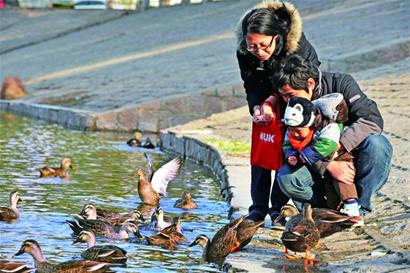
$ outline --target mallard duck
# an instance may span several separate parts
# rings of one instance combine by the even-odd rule
[[[241,250],[242,249],[248,244],[249,244],[255,234],[261,225],[262,226],[264,223],[264,221],[255,222],[244,219],[239,225],[237,228],[237,239],[240,244],[240,245],[237,250]]]
[[[185,242],[187,241],[186,237],[182,234],[182,228],[181,221],[176,221],[178,222],[174,224],[163,229],[161,232],[166,234],[171,237],[171,239],[178,243]]]
[[[146,222],[142,214],[138,210],[134,210],[130,213],[124,215],[104,209],[98,208],[91,204],[85,204],[82,210],[79,215],[86,219],[93,220],[100,220],[108,223],[112,225],[117,226],[121,225],[127,221],[131,221],[135,223],[140,223],[142,224]]]
[[[14,191],[10,193],[9,198],[9,207],[0,207],[0,220],[9,221],[10,221],[14,220],[18,218],[20,214],[18,208],[17,210],[17,205],[19,201],[22,201],[20,194],[16,191]]]
[[[180,221],[177,222],[177,223],[169,226],[160,231],[155,235],[152,236],[148,236],[147,239],[148,244],[152,245],[156,245],[169,249],[176,249],[177,244],[182,242],[186,242],[187,240],[183,234],[182,233],[182,226]]]
[[[315,224],[320,233],[322,239],[335,233],[351,227],[356,223],[350,220],[354,217],[352,217],[335,210],[324,208],[312,208],[312,217],[315,222]],[[288,227],[294,226],[301,220],[302,216],[299,212],[296,207],[290,204],[286,204],[281,208],[281,212],[279,217],[274,221],[278,221],[282,217],[289,218],[287,225]]]
[[[150,236],[146,236],[146,239],[149,245],[153,245],[160,246],[167,249],[173,250],[177,249],[177,242],[169,235],[165,233],[160,231],[156,235]]]
[[[95,261],[86,261],[72,260],[57,264],[52,264],[46,261],[44,257],[41,249],[39,244],[34,240],[27,240],[22,243],[21,249],[14,256],[18,256],[24,253],[30,254],[34,258],[35,267],[37,268],[36,273],[88,273],[111,272],[107,266],[109,264]]]
[[[313,259],[309,256],[310,251],[314,249],[318,245],[320,237],[320,233],[316,226],[314,221],[312,217],[312,209],[310,203],[305,203],[303,207],[303,215],[298,222],[294,221],[289,221],[286,223],[285,230],[282,234],[281,239],[285,247],[285,258],[294,258],[288,254],[287,249],[297,252],[305,252],[304,262],[306,266],[309,261],[312,266],[313,264]]]
[[[92,231],[96,236],[100,237],[116,239],[129,239],[128,233],[133,233],[137,238],[141,238],[143,236],[139,232],[139,228],[135,223],[127,221],[123,224],[118,232],[117,232],[113,226],[106,222],[98,220],[89,220],[83,219],[77,216],[75,220],[67,220],[66,222],[70,227],[73,231],[73,235],[77,236],[83,231]]]
[[[0,273],[27,273],[32,272],[35,270],[29,268],[26,263],[20,262],[12,262],[5,260],[0,260]]]
[[[155,228],[161,230],[174,224],[175,224],[180,221],[179,217],[174,218],[166,217],[164,216],[164,212],[162,208],[163,207],[158,206],[154,211],[151,217],[151,225]]]
[[[96,246],[96,238],[94,233],[90,231],[81,231],[74,243],[87,242],[88,248],[80,254],[83,259],[95,261],[113,263],[126,263],[127,259],[127,252],[123,249],[114,245],[110,245]]]
[[[40,177],[57,177],[64,178],[68,176],[68,172],[66,172],[70,169],[74,171],[75,167],[72,163],[71,159],[67,158],[65,158],[61,160],[61,162],[60,167],[44,167],[39,170],[40,172]]]
[[[198,235],[194,241],[188,246],[191,247],[195,245],[199,245],[204,248],[203,252],[203,256],[207,261],[214,262],[219,262],[221,258],[225,257],[229,254],[235,251],[240,247],[240,243],[237,239],[237,229],[240,224],[245,218],[242,216],[221,228],[214,236],[211,241],[208,236],[204,235]]]
[[[187,210],[191,209],[195,209],[198,208],[198,205],[193,201],[190,193],[188,192],[184,192],[181,198],[175,201],[177,202],[174,203],[174,207],[183,209]]]
[[[135,132],[134,137],[127,141],[127,145],[131,146],[132,147],[141,147],[149,149],[154,149],[155,147],[155,146],[150,139],[151,138],[146,138],[145,142],[143,144],[142,141],[142,136],[141,132]]]
[[[140,198],[142,202],[148,205],[157,206],[159,202],[161,196],[166,196],[166,192],[168,183],[178,175],[181,168],[182,162],[180,158],[175,158],[162,166],[158,170],[154,171],[150,157],[145,153],[144,154],[148,165],[148,169],[147,178],[145,178],[144,173],[141,169],[137,170],[136,174],[139,178],[138,185],[138,191]]]

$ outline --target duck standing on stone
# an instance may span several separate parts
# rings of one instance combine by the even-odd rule
[[[73,244],[77,243],[86,242],[88,246],[86,250],[81,253],[81,257],[86,260],[90,260],[95,261],[111,263],[126,263],[127,259],[127,252],[123,249],[114,245],[102,245],[96,246],[96,239],[95,234],[91,231],[81,231],[79,235]]]
[[[313,265],[313,258],[310,257],[310,251],[314,249],[319,243],[320,237],[320,233],[313,219],[312,214],[312,209],[310,203],[305,203],[303,207],[303,215],[298,222],[291,221],[291,219],[286,223],[285,230],[282,234],[281,239],[285,247],[285,257],[291,259],[295,257],[288,255],[288,249],[297,252],[305,252],[304,260],[305,270],[307,265],[308,264]]]
[[[312,217],[314,221],[316,226],[320,233],[320,237],[323,238],[331,235],[338,232],[354,227],[358,223],[354,221],[355,217],[344,214],[338,211],[326,208],[312,208]],[[274,221],[279,221],[282,217],[289,218],[286,225],[290,227],[296,225],[302,219],[303,215],[301,215],[296,207],[290,204],[285,204],[281,209],[280,217],[279,215]]]
[[[182,165],[182,160],[178,157],[173,159],[162,166],[158,170],[154,170],[152,166],[152,161],[150,157],[145,153],[144,153],[148,166],[148,170],[147,177],[145,177],[144,173],[141,169],[137,170],[136,174],[139,178],[138,185],[138,191],[141,201],[145,204],[153,206],[158,206],[161,196],[166,196],[167,187],[170,181],[174,179],[179,173]]]
[[[19,193],[16,191],[14,191],[10,193],[9,198],[9,207],[0,207],[0,220],[7,221],[12,221],[16,219],[20,216],[20,213],[17,207],[18,202],[22,200]]]
[[[74,171],[75,167],[72,163],[71,159],[67,158],[65,158],[61,160],[61,162],[60,167],[48,167],[46,166],[40,169],[40,178],[45,177],[57,177],[64,178],[68,177],[68,170],[70,169]]]
[[[107,266],[109,264],[95,261],[88,261],[72,260],[64,262],[57,264],[52,264],[46,261],[41,250],[40,246],[37,241],[33,240],[27,240],[22,243],[21,249],[14,256],[18,256],[24,253],[30,254],[33,257],[35,266],[37,268],[36,273],[94,273],[111,272]]]
[[[174,207],[183,209],[187,210],[194,209],[198,208],[198,206],[192,199],[190,192],[184,192],[181,198],[175,201],[177,202],[174,203]]]

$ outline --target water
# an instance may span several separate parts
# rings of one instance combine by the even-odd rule
[[[9,113],[0,112],[0,206],[8,205],[8,196],[11,191],[18,190],[23,200],[18,206],[22,216],[14,223],[0,222],[0,259],[4,259],[27,262],[33,268],[33,260],[27,253],[15,258],[11,258],[19,249],[25,239],[34,239],[39,242],[47,260],[53,262],[61,262],[73,259],[79,259],[81,252],[86,249],[86,244],[72,245],[71,230],[65,222],[74,214],[79,213],[84,203],[92,202],[101,207],[123,212],[137,208],[140,203],[137,191],[137,183],[134,173],[137,168],[147,169],[142,151],[137,148],[131,148],[125,145],[128,135],[119,135],[71,131],[55,125],[16,116]],[[162,199],[160,203],[167,215],[182,217],[184,234],[188,239],[187,243],[180,244],[177,250],[172,251],[153,246],[98,238],[97,244],[114,244],[125,249],[129,256],[126,268],[112,267],[117,272],[218,272],[218,266],[201,261],[202,249],[198,246],[191,248],[186,247],[199,233],[211,236],[223,225],[227,223],[226,217],[228,206],[220,197],[216,179],[207,169],[185,161],[181,174],[168,185],[168,197]],[[78,170],[67,179],[53,178],[39,178],[38,169],[44,166],[58,166],[63,157],[70,157]],[[175,200],[179,198],[183,191],[190,191],[200,208],[187,211],[173,207]],[[154,163],[157,168],[174,157],[156,150],[150,153]],[[142,229],[141,234],[152,235],[154,231]]]

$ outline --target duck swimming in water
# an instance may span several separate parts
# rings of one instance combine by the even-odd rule
[[[75,167],[72,163],[71,159],[67,158],[65,158],[61,160],[61,162],[60,167],[48,167],[46,166],[40,169],[40,178],[45,177],[57,177],[64,178],[68,177],[68,170],[70,169],[74,171]]]
[[[95,273],[110,272],[107,263],[105,263],[94,261],[88,261],[72,260],[56,264],[49,263],[44,257],[40,246],[37,241],[33,240],[27,240],[22,243],[20,250],[14,256],[18,256],[24,253],[30,254],[33,258],[36,269],[36,273],[91,273],[89,272]]]
[[[135,132],[134,137],[127,141],[127,145],[131,146],[132,147],[140,147],[148,149],[153,149],[156,147],[148,137],[146,138],[145,142],[142,143],[142,136],[141,132],[137,132],[139,131]]]
[[[20,217],[20,213],[17,207],[18,202],[22,200],[19,193],[16,191],[14,191],[10,193],[9,198],[9,207],[0,207],[0,220],[7,221],[11,221],[16,219]]]

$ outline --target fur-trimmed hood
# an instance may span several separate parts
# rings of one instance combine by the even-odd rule
[[[237,48],[240,53],[245,54],[247,53],[246,46],[245,38],[243,34],[242,27],[242,23],[244,19],[248,13],[255,9],[266,8],[274,12],[285,5],[286,8],[290,16],[291,23],[290,24],[290,30],[288,34],[285,42],[286,46],[286,51],[290,54],[295,53],[298,49],[300,40],[302,36],[302,19],[300,14],[294,6],[294,5],[288,2],[283,2],[277,0],[273,1],[266,0],[261,3],[257,5],[253,8],[244,13],[244,14],[239,21],[237,28],[236,34],[237,40]]]

